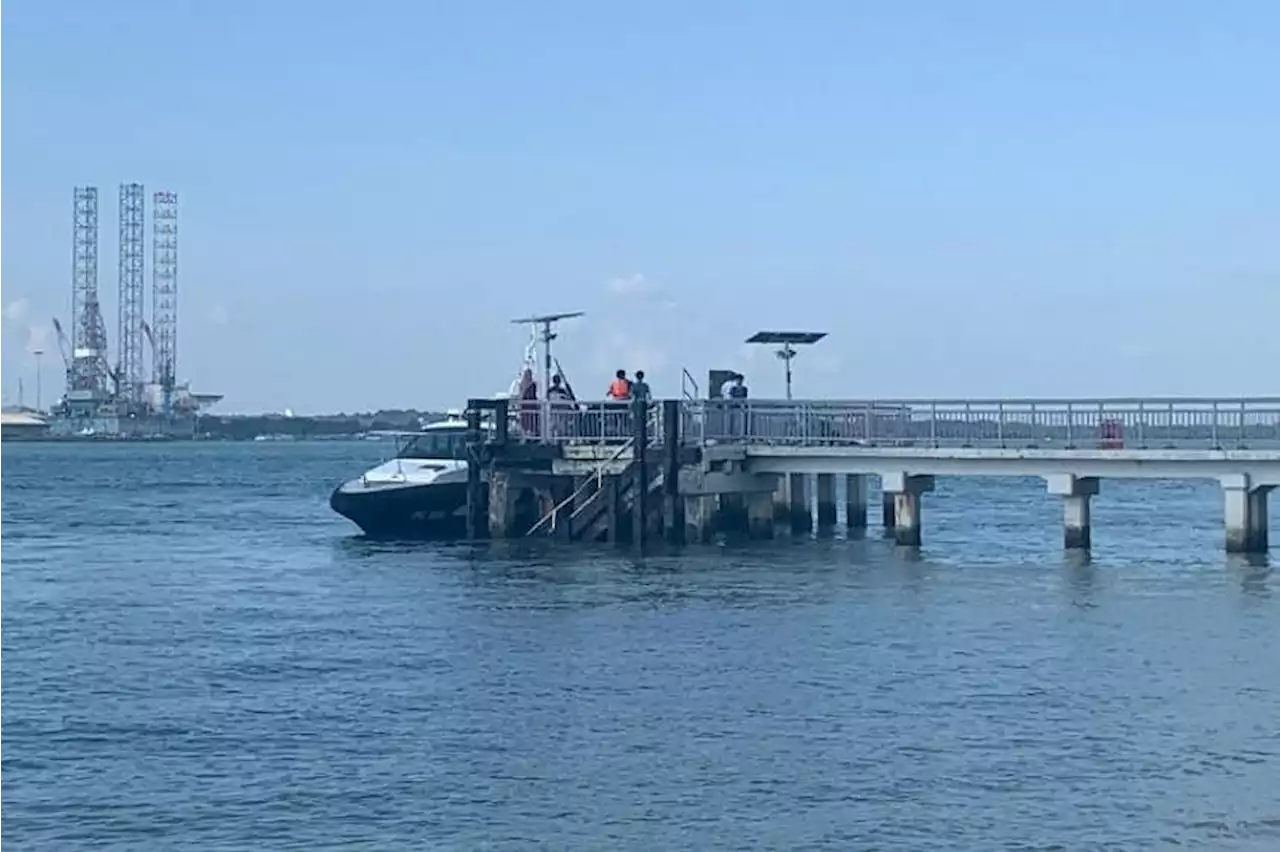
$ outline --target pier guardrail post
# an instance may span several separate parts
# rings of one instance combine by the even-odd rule
[[[682,436],[682,406],[680,400],[663,400],[663,449],[664,473],[663,490],[664,494],[663,521],[666,538],[669,544],[683,544],[685,529],[683,503],[679,495],[679,477],[681,466]]]
[[[634,437],[633,446],[634,498],[633,507],[633,542],[642,549],[648,533],[648,497],[649,475],[647,454],[648,436],[649,404],[647,400],[637,398],[632,404]]]
[[[483,478],[483,432],[481,423],[483,400],[472,399],[467,402],[466,419],[467,498],[466,511],[466,531],[468,539],[474,541],[484,537],[488,530],[488,509],[485,503],[485,492]]]
[[[494,440],[497,445],[502,446],[508,442],[510,422],[509,417],[509,401],[505,399],[497,399],[492,401],[492,408],[494,412]]]

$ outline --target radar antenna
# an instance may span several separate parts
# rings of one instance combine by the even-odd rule
[[[552,329],[554,323],[564,320],[584,316],[584,312],[568,312],[562,313],[527,317],[511,320],[513,324],[529,325],[533,328],[534,341],[531,346],[535,345],[536,339],[540,337],[543,345],[543,376],[540,393],[544,399],[550,384],[553,360],[551,346],[552,342],[557,336]]]

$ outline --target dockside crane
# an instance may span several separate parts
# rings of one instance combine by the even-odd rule
[[[70,387],[72,372],[72,365],[70,351],[70,345],[66,335],[57,317],[53,317],[52,322],[57,342],[59,352],[64,366],[67,382],[67,386]]]

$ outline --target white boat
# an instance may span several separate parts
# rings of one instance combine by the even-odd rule
[[[332,509],[352,521],[368,536],[393,538],[426,537],[452,538],[466,535],[467,474],[467,422],[460,411],[450,411],[445,420],[427,425],[419,432],[396,433],[396,437],[406,442],[393,458],[338,486],[332,493],[329,501]],[[525,352],[523,365],[510,389],[494,396],[514,400],[524,399],[536,368],[537,334],[536,330]],[[492,422],[481,424],[486,431],[494,429]],[[519,420],[513,422],[513,428],[519,429]],[[487,492],[487,482],[482,482],[482,488]]]
[[[427,425],[419,432],[397,433],[403,445],[393,458],[338,486],[330,496],[330,507],[356,524],[366,535],[385,537],[453,536],[465,533],[465,511],[467,498],[466,421],[458,412],[451,412],[445,420]]]

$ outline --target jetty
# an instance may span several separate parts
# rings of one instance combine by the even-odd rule
[[[731,371],[711,371],[708,398],[697,398],[688,372],[683,398],[621,403],[471,399],[467,409],[467,534],[471,539],[551,536],[570,541],[609,541],[624,544],[707,542],[718,532],[756,537],[831,531],[837,523],[839,499],[850,535],[864,535],[868,525],[868,483],[875,476],[881,485],[881,529],[899,545],[918,548],[924,536],[927,496],[939,476],[1039,477],[1062,503],[1063,547],[1082,550],[1091,547],[1091,501],[1106,478],[1215,479],[1222,486],[1226,551],[1259,554],[1269,549],[1267,495],[1280,484],[1280,397],[1183,399],[738,400],[717,398]]]

